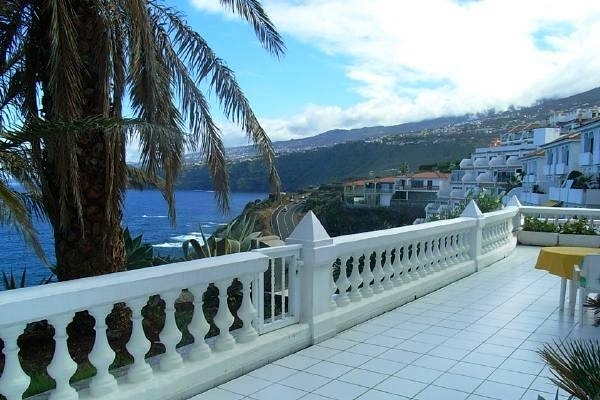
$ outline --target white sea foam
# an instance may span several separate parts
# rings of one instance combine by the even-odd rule
[[[166,243],[155,244],[151,245],[154,247],[161,248],[180,248],[182,244],[181,242],[164,242]]]
[[[199,240],[197,241],[202,242],[202,238],[201,235],[187,234],[183,235],[180,235],[171,237],[170,239],[177,242],[181,243],[187,240],[194,239]]]
[[[168,216],[164,215],[148,215],[144,214],[143,216],[142,214],[142,218],[168,218]]]

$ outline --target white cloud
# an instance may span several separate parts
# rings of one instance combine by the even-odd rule
[[[328,129],[399,123],[454,113],[459,114],[495,107],[501,109],[511,104],[526,105],[542,97],[569,95],[600,86],[600,54],[597,50],[597,39],[600,35],[600,2],[593,0],[487,0],[464,2],[449,0],[405,1],[387,0],[264,0],[263,4],[279,31],[318,48],[326,54],[348,60],[346,75],[363,101],[350,107],[341,108],[333,104],[310,104],[298,115],[262,122],[274,140],[306,134],[314,134]],[[194,5],[201,9],[230,16],[215,0],[193,0]]]

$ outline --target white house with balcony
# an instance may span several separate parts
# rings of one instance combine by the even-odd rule
[[[502,188],[512,179],[521,175],[523,168],[522,157],[535,151],[542,145],[557,139],[560,135],[560,127],[544,127],[537,123],[518,125],[500,136],[499,140],[493,142],[491,146],[483,148],[477,148],[470,158],[463,159],[460,163],[460,169],[452,172],[448,186],[448,190],[438,192],[438,200],[426,206],[426,217],[441,213],[445,210],[453,208],[465,199],[468,193],[472,191],[476,193],[482,189],[489,188]]]

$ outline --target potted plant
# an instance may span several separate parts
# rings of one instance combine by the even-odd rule
[[[557,244],[563,246],[600,247],[600,237],[592,226],[587,218],[578,218],[576,217],[569,220],[561,226]]]
[[[524,245],[545,246],[556,246],[558,243],[558,233],[559,227],[554,223],[545,219],[540,219],[536,217],[526,216],[524,222],[522,229],[517,232],[517,239],[519,243]]]

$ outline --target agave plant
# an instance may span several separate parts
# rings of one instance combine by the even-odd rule
[[[538,352],[551,369],[553,376],[551,379],[558,387],[564,390],[576,398],[582,400],[600,400],[600,341],[589,339],[578,339],[551,345],[547,344]]]
[[[126,253],[126,270],[133,270],[148,267],[153,265],[153,246],[147,243],[142,243],[142,234],[132,238],[128,228],[126,228],[123,233]]]
[[[19,288],[23,288],[26,287],[27,275],[27,270],[25,267],[22,272],[21,276],[19,280],[16,279],[11,268],[8,276],[5,272],[6,271],[2,271],[2,282],[4,290],[11,290]],[[40,281],[38,285],[46,284],[51,282],[54,275],[50,274],[48,277],[44,278]]]
[[[203,241],[202,245],[197,239],[190,239],[185,241],[182,246],[185,259],[189,260],[194,259],[210,257],[248,251],[252,249],[252,241],[260,237],[261,232],[254,232],[255,218],[249,219],[245,214],[238,218],[234,219],[224,228],[216,232],[207,239],[200,226],[201,237]]]

